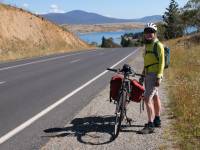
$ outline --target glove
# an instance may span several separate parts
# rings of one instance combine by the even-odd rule
[[[142,85],[143,85],[144,79],[144,77],[140,77],[139,79],[139,83]]]

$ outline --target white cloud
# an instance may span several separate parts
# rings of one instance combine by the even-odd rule
[[[23,5],[24,9],[25,8],[29,7],[29,4],[25,3]]]
[[[55,4],[52,4],[50,7],[50,12],[57,13],[64,13],[64,11],[59,8],[60,7]]]

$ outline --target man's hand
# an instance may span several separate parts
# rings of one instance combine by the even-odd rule
[[[144,77],[140,77],[139,79],[139,83],[142,85],[143,85],[144,79]]]
[[[161,82],[161,80],[162,79],[158,78],[156,80],[156,86],[159,87]]]

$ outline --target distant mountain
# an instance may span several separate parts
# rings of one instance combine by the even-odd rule
[[[43,17],[55,23],[60,24],[95,24],[110,23],[114,23],[131,22],[139,22],[143,23],[150,22],[157,22],[162,21],[162,16],[160,15],[148,16],[143,18],[135,19],[122,19],[107,17],[95,13],[91,13],[79,10],[75,10],[65,13],[52,13],[41,15]]]
[[[163,21],[162,16],[160,15],[154,15],[152,16],[148,16],[141,18],[137,19],[133,19],[135,23],[136,22],[142,22],[142,23],[155,22],[153,23]]]

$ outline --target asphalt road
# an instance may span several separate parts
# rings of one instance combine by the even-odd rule
[[[134,56],[136,48],[126,48],[122,49],[118,48],[119,49],[100,49],[88,51],[77,52],[31,59],[8,63],[0,64],[0,150],[15,149],[19,150],[28,149],[39,149],[43,144],[49,140],[43,131],[44,130],[53,127],[59,127],[63,126],[72,119],[74,115],[78,113],[82,108],[88,104],[93,97],[103,89],[108,84],[112,74],[105,72],[106,68],[112,66],[130,54]],[[126,62],[126,58],[120,65]],[[91,81],[89,81],[95,77],[98,77]]]

